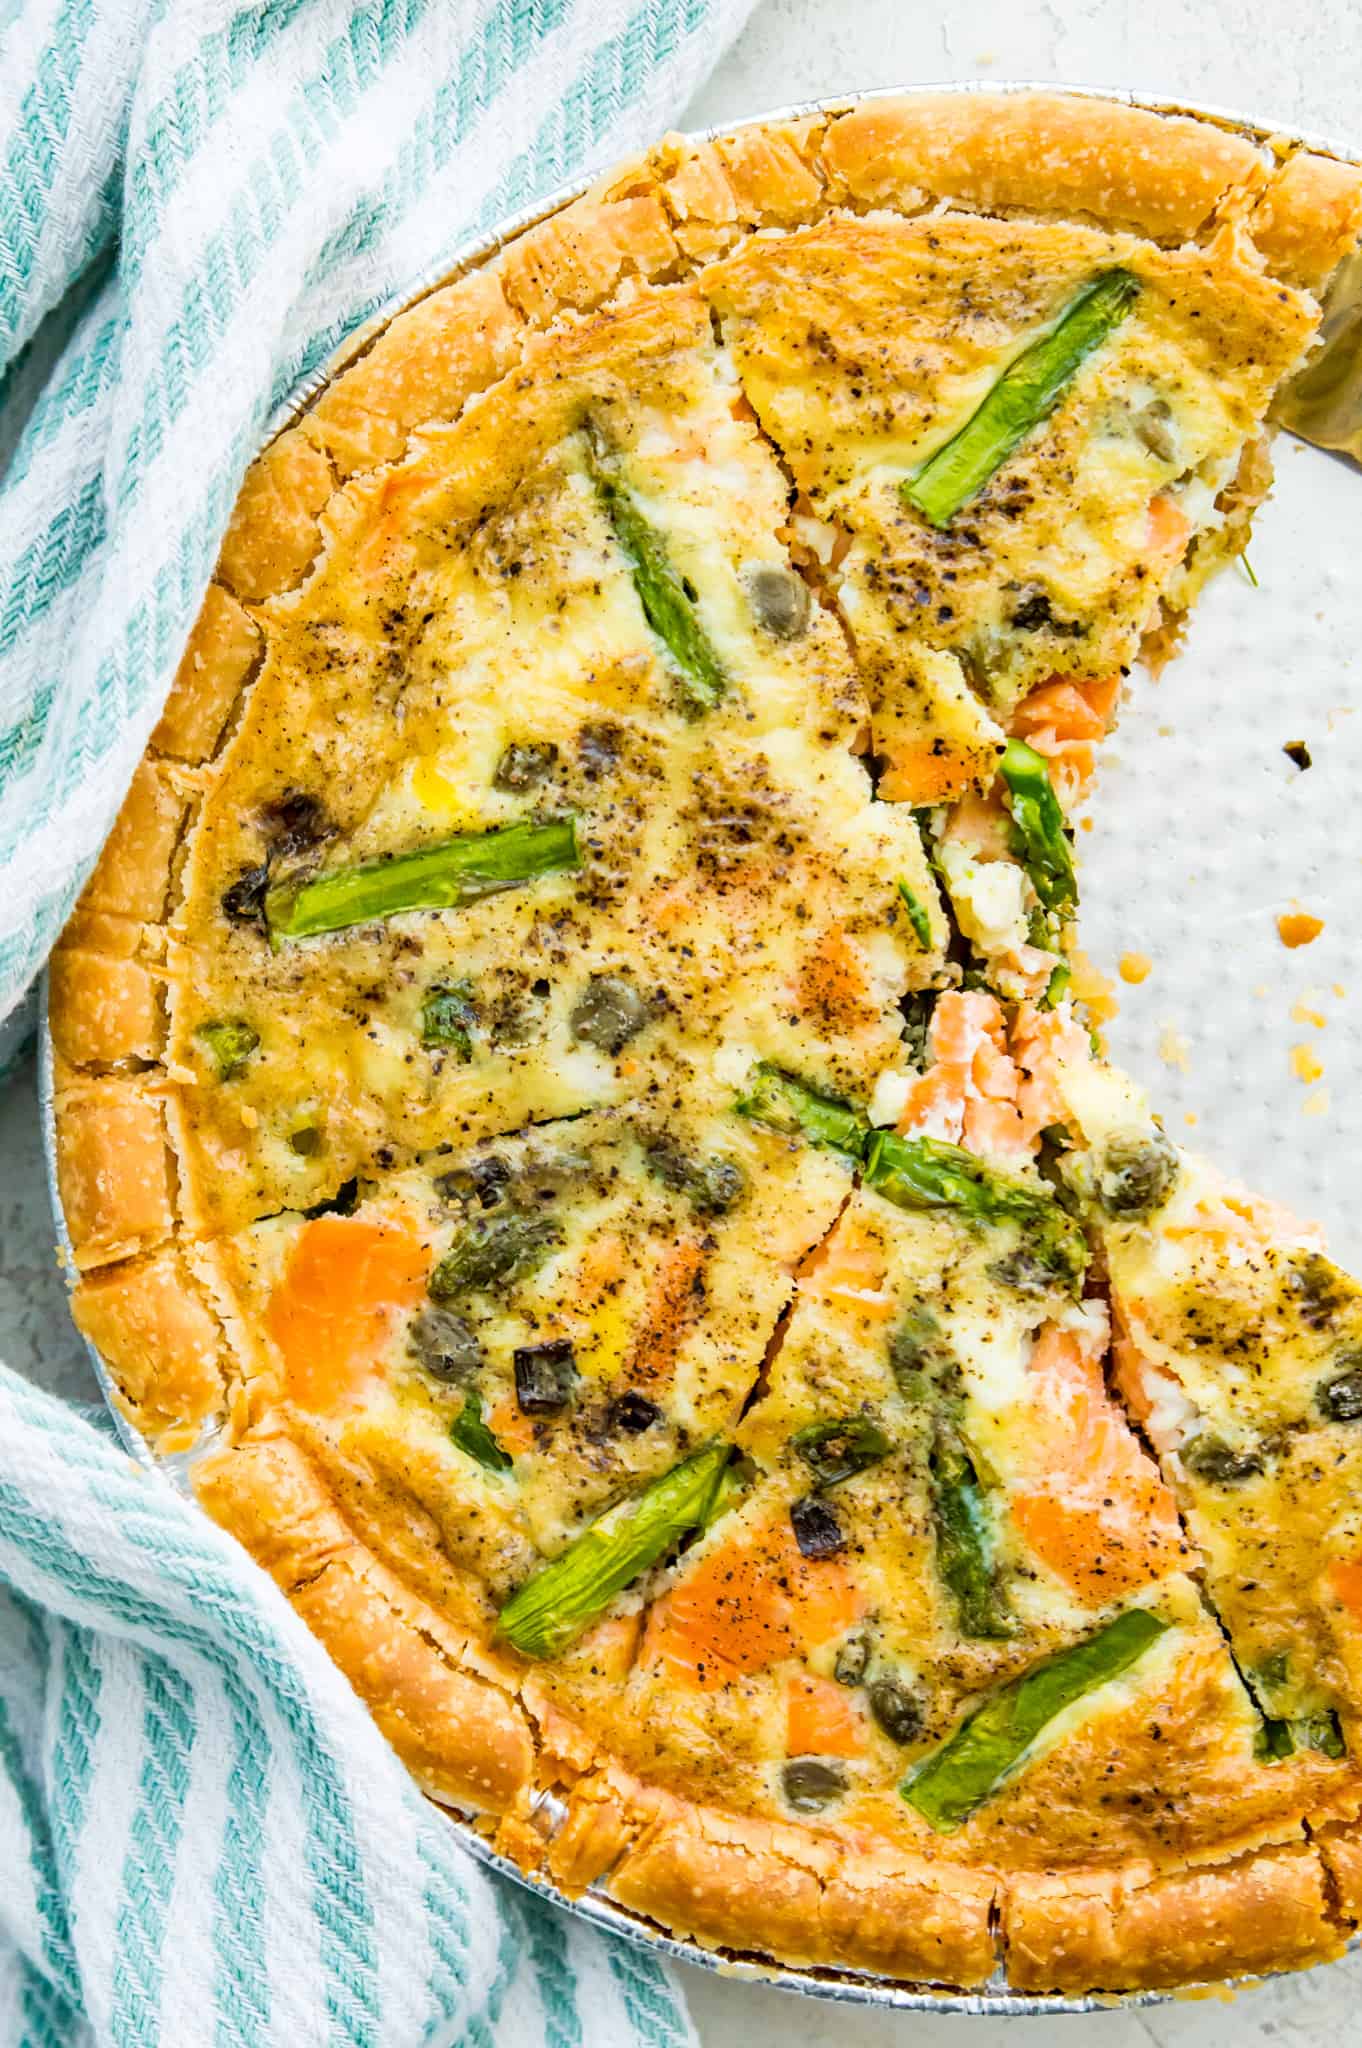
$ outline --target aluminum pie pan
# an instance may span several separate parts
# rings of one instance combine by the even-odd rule
[[[750,1954],[672,1936],[660,1925],[613,1902],[598,1885],[574,1899],[498,1854],[470,1816],[442,1807],[466,1850],[483,1866],[579,1919],[660,1958],[807,1997],[845,2004],[912,2012],[1026,2017],[1086,2013],[1154,2005],[1201,1989],[1222,1993],[1237,1980],[1200,1987],[1075,1995],[1018,1992],[1009,1985],[1001,1964],[986,1983],[970,1991],[901,1980],[850,1969],[787,1966]],[[1001,95],[1054,92],[1203,120],[1254,142],[1304,148],[1361,165],[1358,150],[1286,122],[1265,122],[1218,105],[1091,85],[1058,85],[1052,81],[977,81],[882,87],[799,101],[687,133],[690,140],[712,141],[744,126],[842,113],[866,101],[953,93]],[[582,197],[610,167],[606,165],[551,192],[488,230],[457,245],[353,331],[331,356],[306,376],[275,406],[265,422],[260,450],[306,413],[329,384],[372,346],[394,319],[434,291],[490,261],[511,241]],[[119,1440],[138,1464],[191,1500],[190,1465],[213,1439],[207,1435],[193,1449],[159,1460],[122,1411],[113,1378],[94,1344],[81,1339]],[[39,993],[39,1100],[49,1197],[61,1260],[69,1278],[74,1274],[72,1250],[57,1185],[53,1047],[49,1015],[49,982],[44,973]],[[557,1822],[564,1811],[554,1795],[545,1795],[538,1805]]]

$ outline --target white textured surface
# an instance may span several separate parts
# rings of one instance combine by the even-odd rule
[[[1279,443],[1279,487],[1252,548],[1259,592],[1232,573],[1207,595],[1185,655],[1157,686],[1140,679],[1103,769],[1099,826],[1082,839],[1086,942],[1108,969],[1125,949],[1150,954],[1155,969],[1141,989],[1123,989],[1114,1049],[1153,1089],[1175,1134],[1189,1135],[1232,1168],[1327,1223],[1336,1249],[1362,1261],[1362,1222],[1355,1199],[1362,1175],[1362,812],[1362,579],[1357,570],[1362,479],[1312,453]],[[842,89],[939,79],[1024,77],[1113,84],[1237,106],[1338,136],[1362,132],[1356,85],[1362,63],[1362,23],[1355,0],[1315,0],[1309,10],[1253,0],[954,0],[946,15],[897,0],[768,0],[690,114],[695,126]],[[795,2031],[803,2048],[945,2048],[1142,2048],[1312,2048],[1359,2039],[1362,1960],[1216,2002],[1054,2020],[972,2021],[883,2014],[808,2001],[690,1971],[686,1981],[706,2048],[783,2048]],[[94,1393],[66,1312],[46,1208],[30,1073],[0,1094],[0,1357],[77,1397]],[[1331,1107],[1314,1120],[1301,1113],[1309,1089],[1290,1073],[1289,1047],[1308,1040],[1319,1050]],[[1328,921],[1318,944],[1293,954],[1281,950],[1272,919],[1294,899]],[[1167,1069],[1157,1048],[1168,1025],[1189,1042],[1186,1072]],[[1309,989],[1329,1021],[1322,1030],[1290,1019],[1291,1006]],[[1304,737],[1317,765],[1299,775],[1279,748]]]

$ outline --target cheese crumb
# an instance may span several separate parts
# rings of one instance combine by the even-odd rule
[[[1306,1083],[1311,1083],[1319,1079],[1324,1071],[1323,1063],[1312,1046],[1307,1043],[1300,1043],[1291,1048],[1291,1062],[1293,1071],[1298,1079]]]
[[[1315,990],[1307,990],[1303,996],[1297,1000],[1290,1013],[1292,1020],[1304,1024],[1308,1024],[1320,1029],[1325,1028],[1328,1020],[1323,1013],[1311,1005],[1318,1000]]]
[[[1289,949],[1296,949],[1312,943],[1324,929],[1324,921],[1306,912],[1294,911],[1278,915],[1277,926],[1281,942]]]
[[[1190,1042],[1170,1023],[1164,1025],[1158,1044],[1158,1056],[1167,1066],[1185,1072],[1189,1069]]]
[[[1328,1111],[1330,1100],[1328,1088],[1322,1088],[1305,1098],[1302,1107],[1302,1114],[1315,1118],[1323,1115]]]
[[[1118,964],[1118,970],[1123,981],[1133,985],[1141,984],[1148,976],[1152,968],[1152,962],[1147,955],[1136,952],[1128,952],[1123,954]]]
[[[1184,1121],[1188,1127],[1194,1127],[1198,1122],[1198,1116],[1196,1112],[1192,1111],[1185,1112]]]
[[[878,1076],[869,1106],[869,1116],[871,1123],[877,1126],[895,1125],[905,1106],[912,1086],[912,1079],[908,1074],[887,1068]]]

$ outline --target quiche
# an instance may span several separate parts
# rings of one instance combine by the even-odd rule
[[[391,320],[252,465],[161,721],[51,966],[57,1154],[79,1325],[104,1357],[132,1423],[285,1590],[423,1786],[527,1872],[715,1949],[935,1986],[1105,1992],[1210,1982],[1337,1956],[1362,1916],[1362,1288],[1330,1262],[1317,1233],[1178,1148],[1101,1043],[1101,983],[1078,948],[1073,819],[1135,663],[1167,659],[1201,583],[1238,554],[1269,481],[1267,407],[1312,348],[1327,282],[1362,230],[1362,172],[1303,147],[1093,97],[1027,92],[891,96],[699,141],[671,137]]]

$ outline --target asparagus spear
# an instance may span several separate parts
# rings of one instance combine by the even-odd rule
[[[609,1510],[577,1537],[560,1556],[542,1568],[514,1594],[499,1615],[498,1633],[525,1655],[545,1660],[558,1654],[586,1629],[616,1595],[653,1564],[686,1532],[704,1523],[718,1491],[730,1448],[714,1443],[650,1483],[641,1493]]]
[[[1100,275],[1075,298],[1052,329],[1022,351],[997,380],[968,421],[918,469],[903,487],[903,498],[937,528],[946,528],[963,505],[983,488],[1028,433],[1048,416],[1084,361],[1124,319],[1140,289],[1137,278],[1117,268]]]
[[[932,943],[930,917],[927,908],[905,880],[899,879],[897,886],[909,923],[920,948],[924,952],[930,952]]]
[[[920,1762],[901,1785],[901,1795],[940,1833],[960,1826],[1023,1761],[1027,1751],[1055,1715],[1118,1676],[1138,1659],[1169,1625],[1145,1608],[1132,1608],[1118,1615],[1098,1633],[1025,1672],[995,1692],[957,1727],[950,1739]]]
[[[451,1440],[486,1469],[498,1472],[509,1470],[513,1463],[512,1457],[505,1451],[482,1419],[481,1402],[476,1392],[468,1391],[461,1410],[449,1430]]]
[[[970,1454],[954,1431],[944,1422],[938,1426],[930,1462],[930,1487],[936,1534],[936,1558],[941,1577],[955,1600],[963,1633],[971,1638],[996,1639],[1008,1637],[1013,1631],[994,1565],[992,1535],[983,1492]]]
[[[755,1068],[747,1094],[740,1098],[736,1106],[740,1114],[785,1134],[805,1136],[812,1142],[859,1161],[870,1130],[864,1119],[843,1103],[814,1090],[764,1061]]]
[[[1016,1220],[1024,1228],[1027,1251],[1059,1281],[1076,1286],[1087,1265],[1087,1245],[1080,1227],[1047,1190],[997,1172],[964,1149],[929,1137],[905,1138],[881,1130],[870,1137],[865,1160],[865,1184],[896,1205],[908,1209],[953,1208],[980,1221]]]
[[[699,618],[694,588],[673,567],[664,538],[649,521],[621,475],[618,459],[597,429],[588,424],[585,436],[588,466],[597,495],[621,551],[628,560],[635,588],[649,626],[669,651],[688,712],[695,717],[716,706],[726,691],[727,678]]]
[[[452,908],[510,886],[581,865],[573,817],[541,822],[526,821],[482,833],[461,835],[444,843],[388,859],[338,869],[301,883],[280,881],[266,891],[264,909],[272,944],[386,918],[408,910]]]
[[[242,1019],[224,1019],[206,1022],[198,1028],[195,1034],[205,1045],[220,1080],[230,1080],[240,1073],[259,1044],[259,1034]]]
[[[1076,879],[1062,812],[1043,756],[1021,739],[1010,738],[998,765],[1008,792],[1007,805],[1013,820],[1013,849],[1024,863],[1041,903],[1048,911],[1070,911],[1077,901]]]

